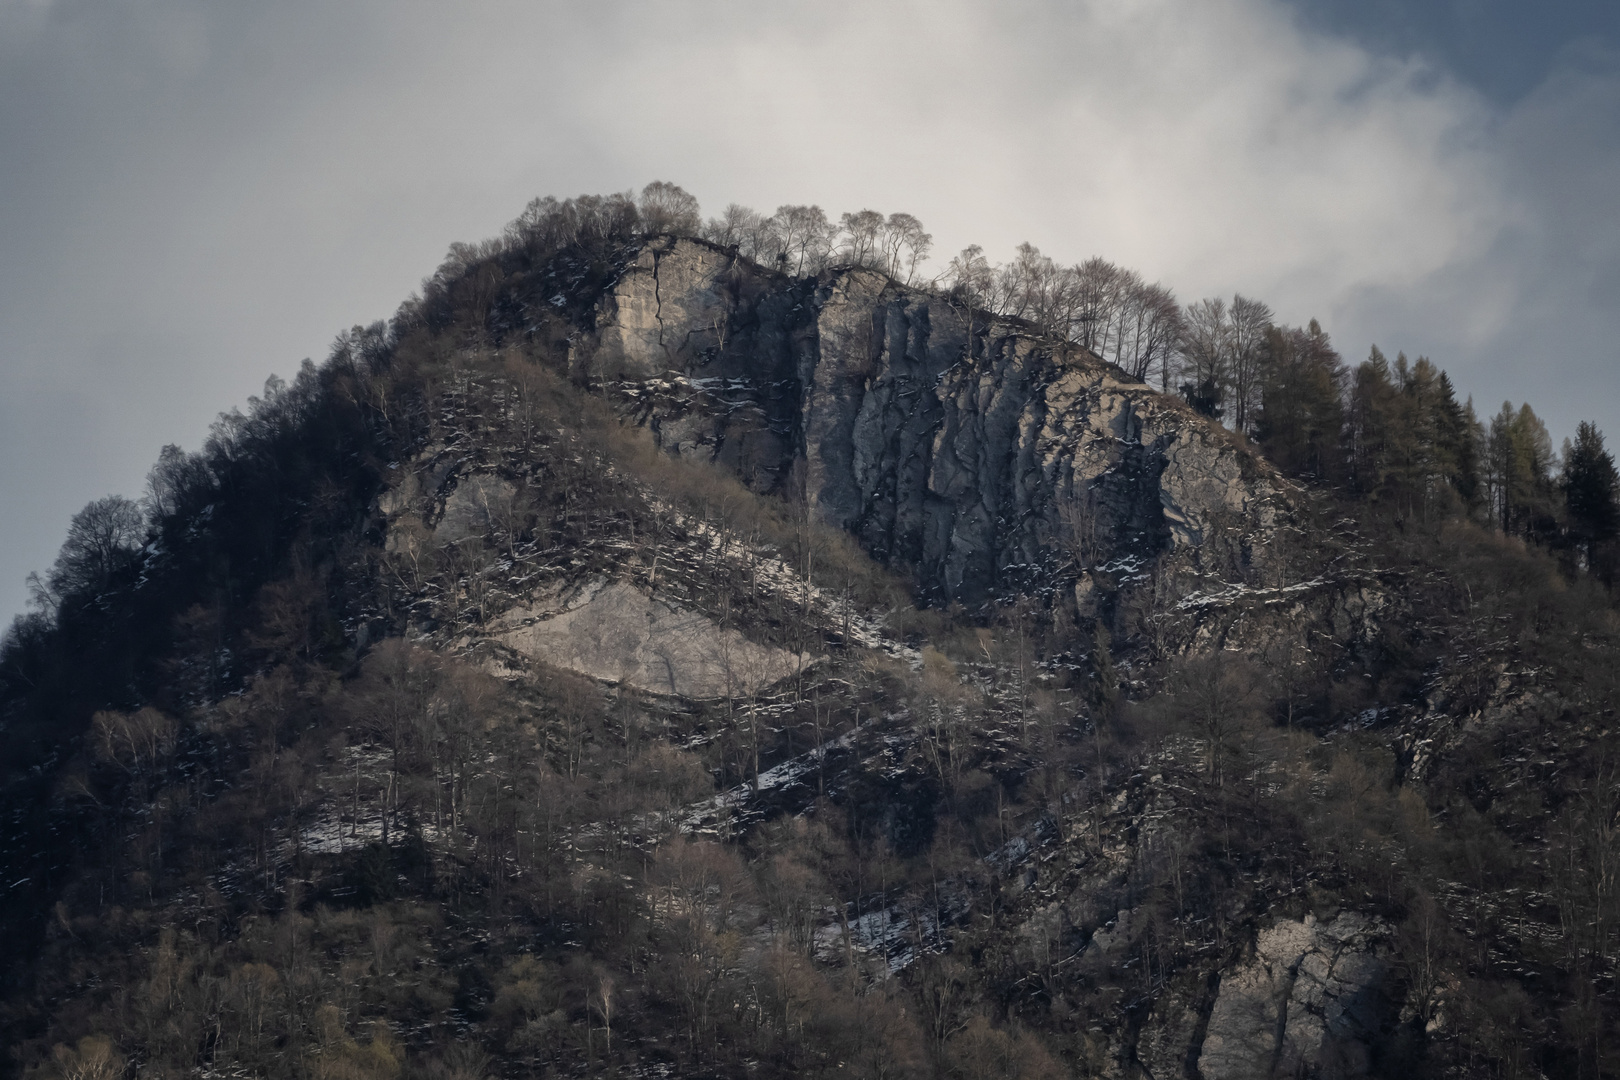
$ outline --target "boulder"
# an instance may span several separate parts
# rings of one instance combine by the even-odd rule
[[[1394,1007],[1385,987],[1390,972],[1381,948],[1388,934],[1380,924],[1355,913],[1344,913],[1329,922],[1282,920],[1259,934],[1250,960],[1223,974],[1198,1057],[1198,1071],[1205,1080],[1239,1080],[1306,1075],[1332,1080],[1368,1075],[1369,1052]]]

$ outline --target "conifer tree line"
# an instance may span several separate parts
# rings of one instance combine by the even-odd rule
[[[814,274],[830,266],[859,264],[906,284],[938,290],[972,307],[1072,341],[1136,379],[1182,396],[1193,408],[1252,440],[1287,474],[1379,505],[1400,518],[1466,515],[1509,535],[1533,541],[1612,585],[1617,565],[1616,539],[1620,534],[1620,492],[1614,460],[1595,424],[1584,422],[1558,453],[1542,420],[1527,402],[1481,420],[1469,399],[1460,402],[1450,376],[1426,357],[1389,359],[1376,345],[1358,366],[1345,363],[1316,319],[1303,328],[1278,324],[1269,305],[1241,294],[1180,305],[1171,289],[1099,257],[1064,267],[1026,241],[1007,264],[992,264],[978,244],[964,249],[931,279],[918,272],[933,242],[914,215],[863,210],[832,221],[819,206],[781,206],[769,217],[736,203],[701,224],[696,201],[673,185],[656,183],[642,192],[643,221],[658,221],[797,275]]]

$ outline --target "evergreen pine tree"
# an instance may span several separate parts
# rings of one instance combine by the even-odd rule
[[[1347,454],[1353,488],[1368,499],[1379,500],[1387,493],[1398,470],[1399,449],[1393,443],[1400,433],[1402,404],[1390,364],[1379,348],[1373,345],[1367,360],[1358,365],[1353,375],[1346,432]]]
[[[1561,486],[1565,497],[1570,536],[1584,565],[1596,568],[1598,560],[1593,557],[1599,547],[1613,541],[1620,532],[1620,480],[1612,454],[1606,450],[1602,433],[1590,421],[1578,424],[1575,442],[1566,446]]]
[[[1479,424],[1474,415],[1471,401],[1464,405],[1458,403],[1453,384],[1445,372],[1441,371],[1438,376],[1435,408],[1436,420],[1437,457],[1444,476],[1464,511],[1471,513],[1478,507],[1481,498],[1479,468]]]
[[[1341,388],[1345,372],[1343,364],[1318,322],[1313,319],[1307,329],[1272,327],[1268,333],[1264,349],[1261,382],[1261,405],[1254,424],[1254,437],[1274,463],[1290,476],[1320,483],[1336,481],[1342,472],[1340,440],[1344,417]]]

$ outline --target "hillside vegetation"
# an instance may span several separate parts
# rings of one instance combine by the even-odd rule
[[[1000,269],[970,248],[934,283],[920,280],[930,240],[910,215],[728,212],[706,223],[681,189],[656,183],[641,195],[535,201],[499,241],[458,247],[391,322],[340,334],[329,357],[219,419],[201,451],[164,450],[140,503],[111,496],[88,505],[1,648],[0,1021],[8,1075],[93,1080],[196,1076],[479,1080],[541,1076],[1180,1077],[1603,1077],[1620,1073],[1614,975],[1620,874],[1615,467],[1590,425],[1559,454],[1528,404],[1481,421],[1428,359],[1342,363],[1321,327],[1284,328],[1254,299],[1191,304],[1100,260],[1063,270],[1027,245]],[[1038,483],[947,485],[942,445],[984,460],[1012,431]],[[851,460],[888,487],[848,496],[833,467]],[[643,319],[635,276],[648,273],[657,303]]]

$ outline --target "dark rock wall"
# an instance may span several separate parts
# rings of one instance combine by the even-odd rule
[[[1185,566],[1235,574],[1260,546],[1247,541],[1270,530],[1280,494],[1276,478],[1227,431],[1080,350],[862,269],[834,270],[804,281],[773,273],[699,241],[660,238],[644,247],[599,306],[595,327],[575,344],[575,374],[608,382],[668,450],[720,461],[757,489],[803,496],[823,519],[846,528],[876,557],[915,576],[926,597],[973,604],[1099,571],[1111,579],[1170,552]]]

